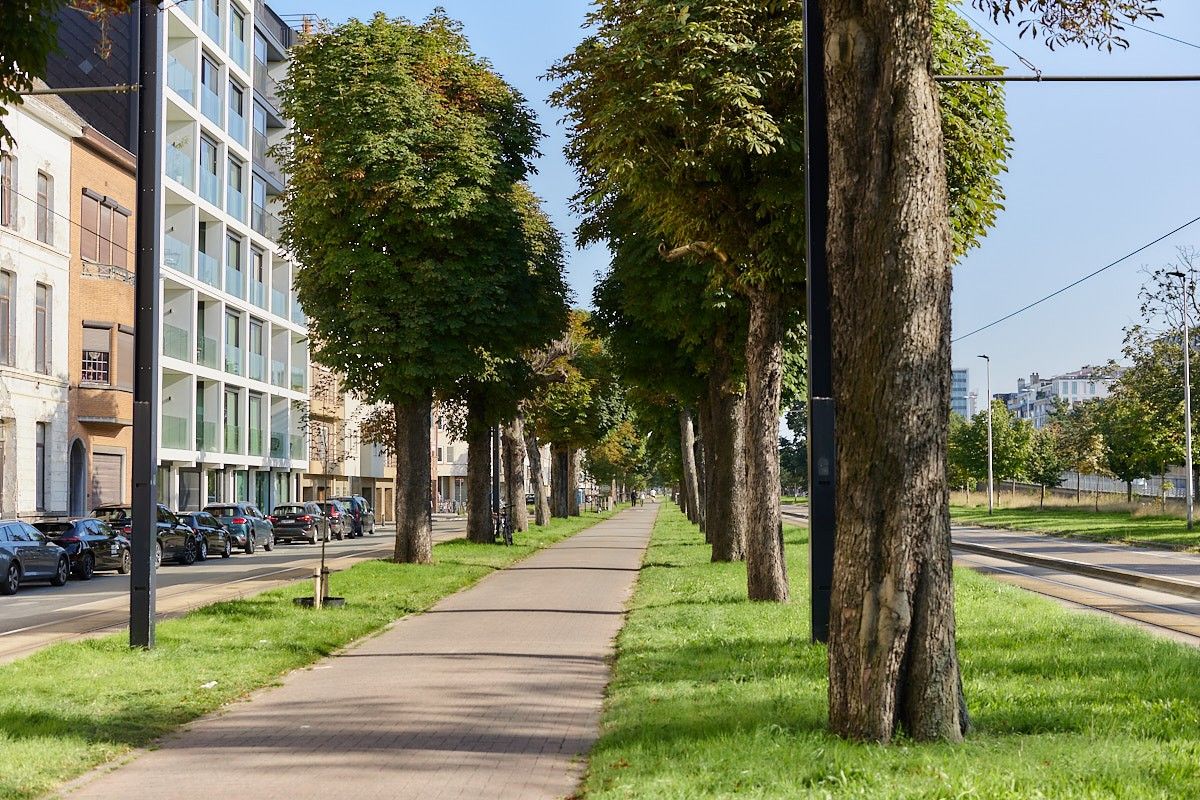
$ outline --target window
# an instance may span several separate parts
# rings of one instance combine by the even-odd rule
[[[17,175],[16,169],[17,165],[16,158],[10,154],[6,153],[0,156],[0,226],[16,228]]]
[[[11,272],[0,271],[0,364],[13,366],[14,349],[14,319],[13,300],[15,288],[15,276]]]
[[[230,45],[233,46],[235,42],[244,42],[245,30],[245,16],[240,10],[231,4],[230,27],[229,31],[230,35]]]
[[[265,264],[264,254],[260,251],[253,249],[251,251],[251,280],[257,284],[263,284],[265,280],[265,275],[264,262]]]
[[[98,263],[128,268],[129,263],[128,240],[128,225],[130,212],[113,201],[85,188],[81,200],[81,258]]]
[[[110,343],[111,327],[92,327],[85,324],[83,334],[82,371],[81,378],[82,382],[106,384],[110,384]]]
[[[40,373],[49,374],[51,367],[51,349],[52,345],[51,336],[51,288],[45,284],[37,283],[35,294],[35,370]]]
[[[210,92],[214,94],[218,93],[218,82],[219,72],[216,63],[206,56],[202,56],[201,63],[201,80],[202,86]]]
[[[205,175],[209,175],[215,178],[218,174],[217,164],[218,156],[218,151],[216,143],[206,137],[201,137],[200,154],[201,171]]]
[[[35,492],[36,510],[43,511],[47,510],[46,493],[47,484],[46,475],[47,464],[46,453],[47,427],[46,423],[38,422],[35,427]]]
[[[117,338],[118,344],[117,384],[121,389],[133,389],[135,369],[135,339],[134,330],[125,326],[118,326]]]
[[[256,61],[263,65],[264,70],[268,59],[268,50],[266,41],[264,37],[256,33],[254,37],[254,57]]]
[[[244,89],[232,80],[229,85],[229,97],[228,104],[230,112],[240,118],[244,116]],[[244,127],[240,133],[244,136]]]
[[[37,181],[37,204],[36,231],[37,239],[46,244],[53,244],[54,233],[53,226],[53,178],[46,173],[39,171]]]

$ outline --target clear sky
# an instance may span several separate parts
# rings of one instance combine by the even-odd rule
[[[1200,83],[1142,84],[1009,84],[1007,107],[1016,142],[1004,184],[1007,208],[984,243],[956,268],[953,317],[955,336],[969,332],[1059,288],[1200,215]],[[562,154],[563,133],[558,114],[544,102],[551,88],[541,77],[550,64],[579,42],[588,0],[275,0],[269,4],[281,14],[311,13],[336,23],[353,16],[364,18],[378,11],[419,21],[437,4],[463,23],[473,48],[531,100],[548,135],[533,183],[561,230],[570,236],[575,224],[567,205],[576,181]],[[1200,244],[1199,223],[1074,289],[1010,321],[954,344],[954,365],[971,368],[971,387],[984,394],[983,352],[992,356],[992,392],[1013,390],[1017,378],[1035,371],[1047,375],[1121,358],[1122,329],[1136,320],[1142,266],[1172,261],[1177,245]],[[1131,49],[1110,54],[1079,49],[1051,52],[1039,41],[1019,38],[1016,26],[988,24],[979,12],[969,11],[989,31],[1048,74],[1200,74],[1200,50],[1130,29]],[[1159,0],[1165,17],[1150,28],[1200,45],[1200,1]],[[569,278],[579,304],[589,304],[593,275],[607,264],[607,251],[596,248],[570,254]],[[1014,72],[1029,73],[1011,54],[994,44],[994,55]]]

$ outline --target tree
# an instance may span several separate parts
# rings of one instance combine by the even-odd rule
[[[526,283],[527,248],[517,184],[526,176],[540,133],[521,96],[472,53],[458,25],[438,10],[420,25],[378,14],[366,23],[356,20],[305,35],[292,49],[288,74],[279,88],[284,111],[295,124],[278,150],[290,179],[282,215],[283,240],[300,263],[295,282],[299,299],[309,318],[314,360],[339,370],[352,390],[369,401],[389,402],[395,413],[396,561],[427,562],[431,559],[430,418],[434,393],[451,393],[462,376],[485,374],[495,354],[523,338],[526,321],[508,313]]]
[[[949,382],[951,265],[970,228],[952,226],[947,152],[956,129],[943,126],[952,87],[938,89],[931,68],[947,71],[936,47],[932,0],[825,0],[823,7],[830,171],[826,251],[830,260],[832,332],[838,433],[837,533],[830,638],[830,720],[833,731],[850,738],[889,742],[899,726],[916,740],[961,740],[969,723],[956,651],[946,472]],[[974,0],[974,4],[999,16],[1027,13],[1026,27],[1055,43],[1111,43],[1120,19],[1138,19],[1151,5],[1145,0]],[[959,73],[995,71],[989,60],[980,56]],[[980,214],[980,232],[989,219]]]
[[[1039,506],[1044,507],[1046,488],[1060,486],[1063,481],[1063,473],[1070,468],[1070,464],[1064,453],[1058,425],[1054,423],[1050,423],[1035,431],[1030,451],[1027,472],[1028,479],[1040,486],[1040,495]]]
[[[1108,397],[1096,402],[1095,425],[1103,443],[1104,466],[1107,471],[1126,483],[1126,502],[1132,502],[1132,481],[1164,473],[1166,464],[1181,454],[1179,429],[1162,427],[1156,424],[1151,408],[1135,393],[1124,391],[1120,387]]]

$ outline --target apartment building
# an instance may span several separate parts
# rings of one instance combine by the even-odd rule
[[[11,110],[4,120],[16,143],[0,152],[0,516],[32,518],[64,513],[69,503],[66,459],[68,430],[68,342],[55,326],[68,318],[70,269],[71,141],[82,134],[81,119],[67,106],[53,97],[31,97],[22,105]]]
[[[966,418],[970,418],[969,387],[969,369],[954,368],[951,374],[951,399],[950,404],[951,412]]]
[[[1057,404],[1062,403],[1069,407],[1081,402],[1107,397],[1112,387],[1120,377],[1121,370],[1117,369],[1086,366],[1081,369],[1043,379],[1038,373],[1032,373],[1028,380],[1018,379],[1017,392],[997,394],[995,398],[1003,400],[1009,409],[1017,418],[1030,420],[1036,428],[1042,428]]]

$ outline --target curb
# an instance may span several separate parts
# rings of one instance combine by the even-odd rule
[[[1169,593],[1193,599],[1200,599],[1200,584],[1176,580],[1109,567],[1102,567],[1078,561],[1040,556],[972,543],[952,542],[952,549],[1062,571],[1122,584]]]

